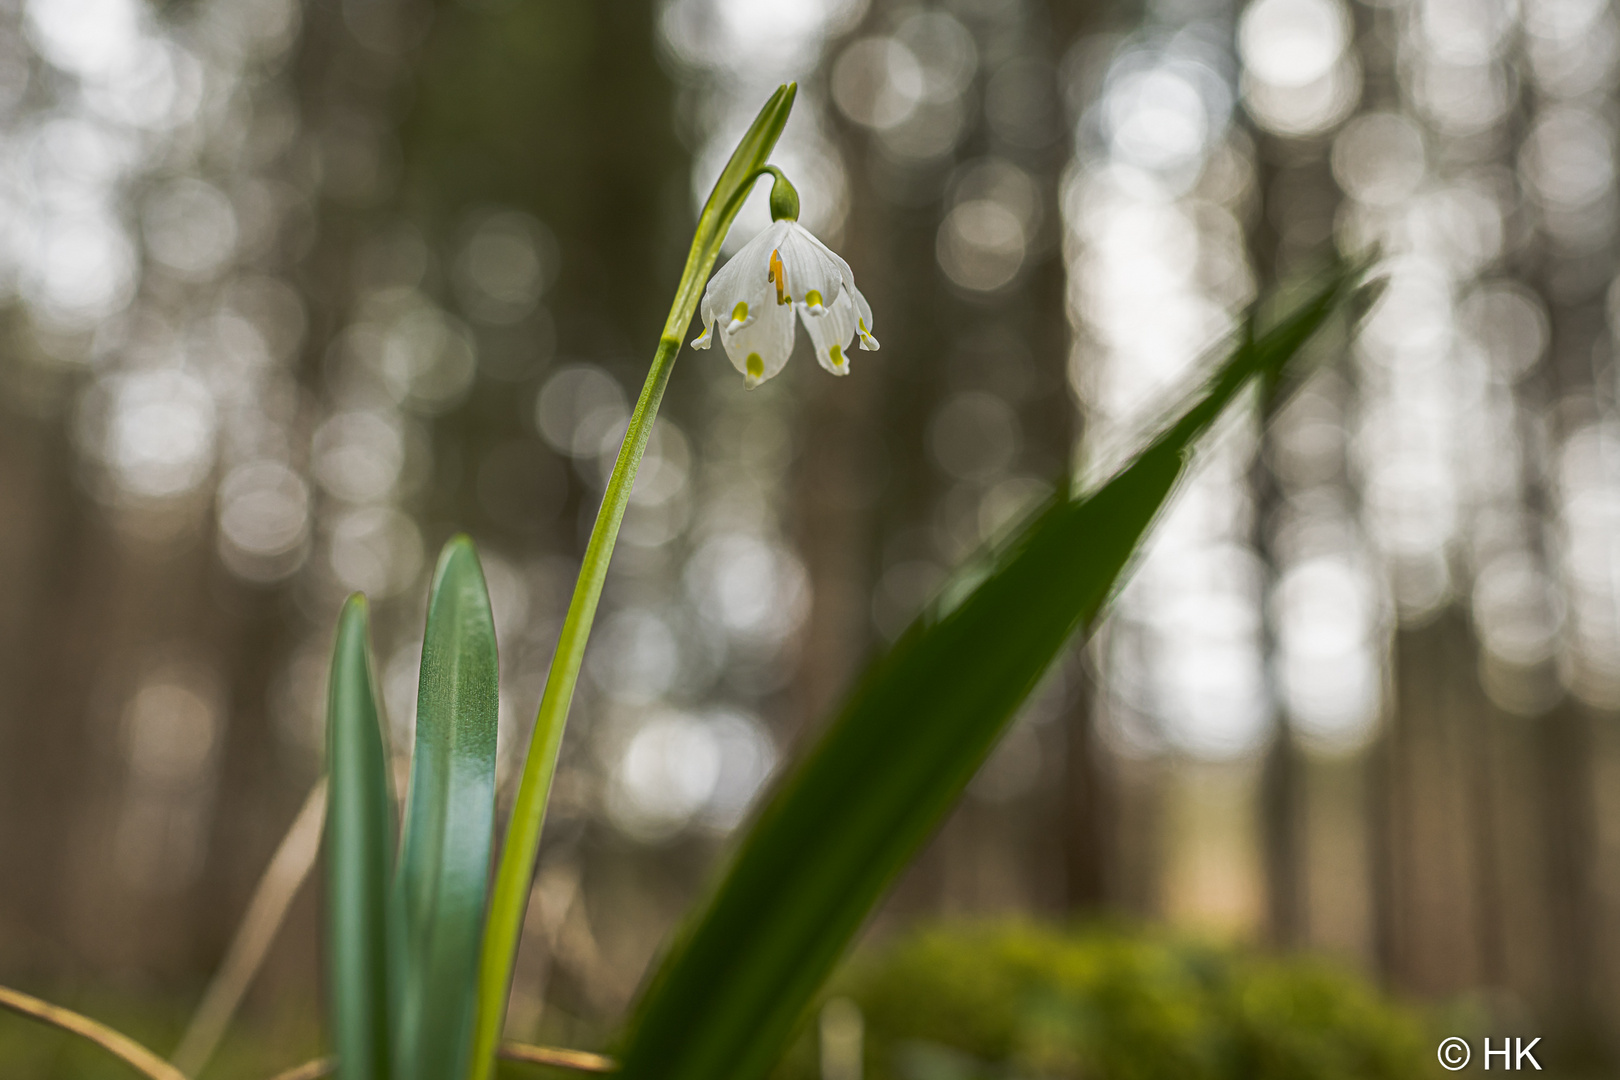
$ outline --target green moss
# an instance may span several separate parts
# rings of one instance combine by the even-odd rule
[[[1056,1076],[1092,1080],[1391,1080],[1428,1074],[1429,1050],[1420,1018],[1382,996],[1359,977],[1317,960],[1276,958],[1160,934],[1095,928],[1071,932],[1024,923],[926,928],[857,958],[837,977],[828,995],[852,999],[863,1015],[864,1080],[1030,1080]],[[813,1031],[806,1029],[778,1070],[774,1080],[818,1080],[820,1073]]]

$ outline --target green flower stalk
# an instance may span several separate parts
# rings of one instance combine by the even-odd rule
[[[513,968],[537,858],[538,846],[565,723],[613,550],[642,456],[684,335],[703,299],[706,346],[715,322],[713,298],[730,298],[731,292],[719,286],[729,273],[741,283],[744,268],[755,267],[745,309],[740,294],[729,310],[743,313],[722,336],[734,361],[753,386],[779,369],[791,346],[794,309],[810,310],[812,293],[819,311],[808,318],[834,332],[847,320],[846,346],[858,322],[870,326],[870,310],[855,291],[846,265],[797,224],[798,196],[778,170],[766,164],[788,118],[797,88],[792,84],[781,87],[767,102],[727,163],[704,206],[672,306],[609,480],[587,547],[541,700],[494,885],[481,950],[469,1077],[473,1080],[490,1080],[502,1034]],[[706,296],[704,290],[726,234],[754,182],[768,172],[776,178],[771,201],[776,223],[729,262]],[[769,343],[737,352],[751,341],[747,328],[770,326],[775,336]],[[763,263],[757,253],[762,238],[779,234]],[[801,273],[805,284],[796,296],[786,291]],[[765,303],[771,289],[780,293],[780,303]],[[820,357],[823,339],[812,329]],[[785,348],[781,326],[786,316]]]

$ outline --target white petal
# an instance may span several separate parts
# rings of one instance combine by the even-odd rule
[[[753,281],[751,290],[737,295],[728,308],[717,312],[717,322],[722,325],[727,339],[754,324],[769,309],[777,307],[774,284],[765,278]]]
[[[701,299],[699,306],[699,314],[703,327],[702,333],[692,340],[691,345],[694,349],[706,349],[710,346],[715,321],[713,295],[713,287],[712,283]]]
[[[716,291],[714,279],[712,278],[700,301],[699,308],[699,315],[706,328],[711,327],[716,318]]]
[[[859,335],[862,349],[868,351],[878,351],[880,344],[872,333],[873,317],[872,311],[864,296],[855,285],[852,271],[846,261],[828,248],[828,253],[838,266],[843,287],[853,297],[856,314],[856,330]]]
[[[744,375],[748,386],[752,388],[778,373],[785,364],[792,350],[794,338],[794,318],[792,305],[777,305],[772,297],[758,306],[757,314],[734,333],[722,334],[721,340],[734,367]]]
[[[752,307],[760,296],[775,289],[769,279],[770,258],[786,231],[787,222],[778,222],[756,236],[712,276],[700,303],[700,312],[706,328],[718,321],[729,322],[738,302],[747,302]]]
[[[859,289],[855,287],[852,281],[848,284],[848,291],[853,302],[856,320],[855,325],[856,333],[859,335],[862,349],[868,351],[878,351],[881,345],[872,333],[873,319],[872,309]]]
[[[786,233],[785,222],[776,222],[747,242],[711,279],[709,288],[718,298],[733,297],[753,291],[757,280],[763,280],[768,273],[771,253],[779,247],[782,238]]]
[[[786,271],[788,293],[795,302],[813,303],[819,297],[821,307],[831,307],[842,288],[841,260],[817,238],[797,222],[789,222],[791,228],[784,234],[778,249]]]
[[[811,313],[807,305],[796,304],[813,344],[817,361],[826,370],[835,375],[844,375],[849,373],[848,347],[856,331],[857,312],[848,292],[841,292],[836,300],[819,315]]]
[[[846,288],[854,288],[853,273],[847,262],[835,252],[827,249],[830,256],[838,268],[842,285]]]

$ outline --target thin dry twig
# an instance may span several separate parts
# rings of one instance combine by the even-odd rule
[[[172,1064],[186,1074],[196,1076],[212,1057],[281,926],[292,901],[309,874],[318,854],[326,804],[326,782],[324,776],[314,785],[265,870],[222,963],[208,987],[188,1027],[171,1058]]]
[[[551,1066],[589,1073],[609,1073],[617,1070],[618,1065],[613,1059],[590,1052],[525,1044],[508,1041],[499,1046],[498,1056],[505,1060]]]
[[[585,1051],[532,1045],[508,1041],[501,1045],[497,1055],[503,1059],[523,1063],[550,1066],[590,1073],[606,1073],[615,1071],[619,1066],[610,1058]],[[276,1075],[270,1080],[319,1080],[334,1073],[336,1058],[327,1057],[308,1062]]]
[[[186,1075],[143,1046],[114,1029],[68,1009],[54,1005],[16,990],[0,986],[0,1007],[20,1015],[67,1031],[97,1044],[152,1080],[187,1080]]]
[[[325,1057],[308,1062],[281,1073],[276,1074],[271,1080],[318,1080],[331,1074],[335,1070],[336,1062],[335,1057]]]

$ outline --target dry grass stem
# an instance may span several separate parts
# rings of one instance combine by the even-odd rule
[[[522,1063],[549,1066],[590,1073],[608,1073],[616,1070],[618,1066],[613,1059],[590,1052],[509,1042],[504,1042],[497,1053],[503,1059]],[[307,1062],[275,1076],[270,1080],[318,1080],[332,1074],[336,1067],[336,1058],[327,1057]]]
[[[606,1073],[615,1071],[619,1066],[613,1059],[593,1053],[569,1049],[530,1045],[509,1041],[503,1043],[497,1053],[500,1058],[511,1061],[550,1066],[591,1073]]]
[[[75,1012],[9,988],[0,987],[0,1007],[20,1015],[64,1030],[95,1043],[153,1080],[188,1080],[183,1073],[134,1040],[107,1026]]]
[[[308,1062],[281,1073],[276,1074],[271,1080],[317,1080],[332,1074],[335,1070],[337,1060],[333,1057],[325,1057]]]
[[[315,783],[268,865],[216,975],[208,987],[170,1061],[186,1075],[197,1076],[212,1057],[276,935],[295,896],[309,874],[319,851],[326,804],[326,782],[324,777]]]

